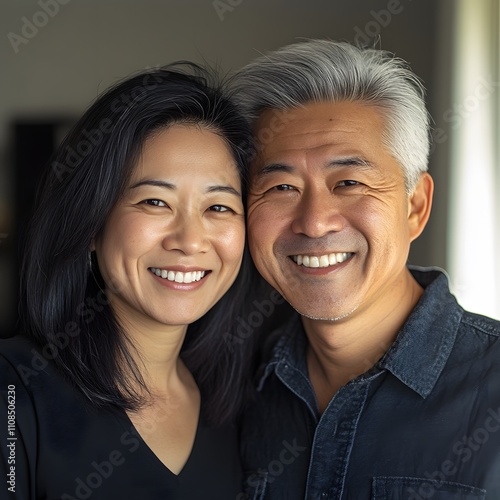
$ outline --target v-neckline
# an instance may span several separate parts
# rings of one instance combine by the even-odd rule
[[[143,438],[125,410],[121,410],[120,414],[124,420],[123,424],[126,424],[133,429],[134,434],[136,435],[140,443],[140,447],[145,450],[147,455],[149,455],[151,460],[157,463],[162,469],[166,470],[169,474],[178,479],[179,479],[183,476],[193,459],[193,456],[198,444],[202,418],[201,407],[200,403],[200,410],[198,414],[197,424],[194,438],[192,446],[188,456],[184,464],[181,469],[177,474],[170,470],[156,454]]]

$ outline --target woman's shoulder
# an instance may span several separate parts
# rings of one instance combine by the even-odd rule
[[[16,392],[16,398],[20,413],[27,415],[31,412],[38,419],[46,421],[61,418],[73,418],[74,414],[85,414],[92,413],[93,407],[80,391],[63,376],[53,361],[53,352],[38,348],[33,341],[23,335],[19,335],[14,337],[0,340],[0,396],[10,387],[14,387]]]
[[[18,334],[14,336],[0,339],[0,356],[7,360],[15,362],[21,360],[26,361],[32,354],[32,350],[37,350],[35,345],[28,337]]]
[[[52,372],[51,357],[38,348],[28,337],[19,334],[13,337],[0,339],[0,363],[5,370],[9,367],[20,375],[30,373],[35,374]]]
[[[34,342],[24,335],[19,334],[13,337],[0,339],[0,388],[9,385],[15,384],[16,387],[23,388],[28,394],[32,394],[41,392],[54,391],[58,392],[65,389],[66,384],[53,362],[53,354],[37,347]]]

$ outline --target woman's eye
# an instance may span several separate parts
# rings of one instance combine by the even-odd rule
[[[219,212],[223,212],[232,211],[229,207],[221,205],[212,205],[214,206],[210,206],[209,209],[211,211]]]
[[[140,203],[144,204],[157,207],[164,207],[168,206],[166,203],[160,200],[156,199],[148,199],[144,200]]]
[[[275,186],[273,189],[280,191],[286,191],[295,189],[290,185],[286,184],[282,184]]]

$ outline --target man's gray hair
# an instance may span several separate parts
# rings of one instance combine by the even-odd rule
[[[310,102],[321,102],[360,101],[377,107],[382,111],[386,125],[383,138],[386,147],[403,168],[407,192],[412,192],[422,173],[427,170],[429,150],[429,136],[430,118],[424,102],[425,90],[420,80],[408,67],[405,61],[386,51],[368,48],[359,48],[348,43],[325,40],[311,40],[286,46],[256,59],[233,75],[231,86],[234,97],[248,118],[254,121],[264,109],[285,109],[294,108]]]

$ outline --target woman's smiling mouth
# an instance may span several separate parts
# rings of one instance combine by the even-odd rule
[[[157,276],[166,280],[178,283],[188,283],[197,282],[204,278],[210,271],[199,271],[184,272],[172,270],[150,267],[148,270]]]

